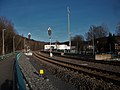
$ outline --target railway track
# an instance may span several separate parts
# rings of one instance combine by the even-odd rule
[[[120,62],[118,61],[111,61],[99,60],[95,60],[92,58],[90,58],[86,57],[86,58],[83,56],[77,56],[73,54],[64,54],[66,55],[62,55],[63,58],[69,59],[69,58],[77,60],[91,62],[98,63],[110,65],[116,66],[120,66]],[[61,56],[61,53],[55,52],[51,52],[54,54],[58,56],[58,57],[62,57]],[[41,52],[49,54],[49,52],[47,51],[41,51]]]
[[[68,58],[79,60],[92,62],[98,63],[111,65],[116,66],[120,66],[120,62],[118,61],[110,61],[100,60],[88,59],[87,59],[83,57],[82,58],[77,56],[76,56],[65,55],[61,57]]]
[[[115,84],[120,85],[120,73],[118,72],[109,71],[100,69],[98,68],[92,67],[81,65],[76,64],[64,61],[59,60],[52,58],[42,55],[37,52],[34,52],[33,55],[39,58],[40,58],[40,59],[45,61],[56,65],[59,66],[69,69],[76,72],[82,73],[86,75],[88,75],[92,77],[94,77],[98,79],[102,79],[107,82],[111,82]]]

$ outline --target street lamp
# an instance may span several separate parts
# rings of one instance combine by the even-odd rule
[[[50,43],[50,57],[52,57],[53,56],[51,52],[52,51],[51,46],[51,38],[52,30],[49,26],[48,31],[48,32]]]
[[[2,50],[3,57],[5,55],[4,46],[4,31],[7,29],[3,29],[2,32],[3,44],[3,52]]]

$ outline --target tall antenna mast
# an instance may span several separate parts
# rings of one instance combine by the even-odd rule
[[[67,7],[68,17],[68,36],[70,49],[71,49],[71,41],[70,28],[70,11],[69,7]]]

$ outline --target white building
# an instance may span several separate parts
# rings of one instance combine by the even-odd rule
[[[51,47],[54,51],[55,49],[58,50],[70,50],[70,46],[64,45],[65,44],[61,45],[51,45]],[[49,50],[50,49],[50,45],[44,45],[44,50]]]

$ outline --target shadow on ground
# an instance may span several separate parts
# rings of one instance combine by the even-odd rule
[[[13,81],[11,80],[7,80],[9,79],[5,80],[5,81],[1,86],[0,90],[12,90],[13,88],[12,89],[13,85]]]

